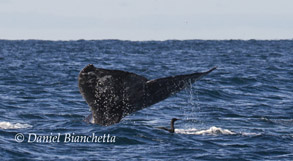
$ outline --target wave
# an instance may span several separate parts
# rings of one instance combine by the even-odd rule
[[[4,122],[0,122],[0,129],[16,129],[27,128],[31,128],[32,126],[33,125],[26,124],[16,123]]]
[[[181,134],[196,135],[237,135],[250,136],[254,136],[261,135],[260,133],[256,133],[242,132],[238,133],[227,129],[223,129],[215,126],[213,126],[208,129],[202,130],[200,130],[195,128],[185,129],[175,129],[175,133]]]
[[[220,135],[218,134],[227,135],[235,135],[236,133],[231,131],[227,129],[218,128],[218,127],[213,126],[208,129],[204,130],[199,130],[194,128],[188,129],[175,129],[175,132],[180,134],[184,134],[199,135]]]

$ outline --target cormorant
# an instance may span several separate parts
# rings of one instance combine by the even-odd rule
[[[178,120],[179,120],[181,119],[173,118],[172,117],[171,124],[171,129],[170,129],[163,127],[159,127],[157,128],[165,130],[171,133],[174,133],[175,129],[174,126],[174,122]]]

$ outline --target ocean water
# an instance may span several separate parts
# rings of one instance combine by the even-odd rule
[[[178,41],[174,40],[166,41],[147,41],[143,42],[111,40],[79,41],[40,41],[36,40],[16,41],[0,40],[0,154],[1,160],[158,160],[162,159],[171,160],[293,160],[293,40],[267,41],[250,40],[212,41],[194,40]],[[90,63],[100,68],[124,70],[144,76],[148,79],[152,79],[195,72],[203,72],[217,65],[216,70],[194,83],[191,87],[176,94],[163,101],[125,117],[120,123],[108,127],[84,123],[84,119],[89,113],[89,107],[78,91],[77,77],[81,69]],[[156,127],[161,126],[169,127],[171,118],[181,118],[175,124],[175,133],[169,133]]]

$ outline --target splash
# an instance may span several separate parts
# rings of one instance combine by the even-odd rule
[[[16,123],[4,122],[0,122],[0,129],[16,129],[27,128],[31,128],[32,126],[33,125],[26,124]]]
[[[227,129],[218,128],[218,127],[213,126],[208,129],[204,130],[199,130],[194,128],[188,129],[175,129],[175,133],[183,134],[196,135],[235,135],[236,133],[231,131]]]

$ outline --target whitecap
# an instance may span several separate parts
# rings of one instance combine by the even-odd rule
[[[263,134],[260,133],[254,133],[244,132],[239,133],[244,136],[258,136]]]
[[[227,135],[233,135],[237,133],[231,131],[227,129],[218,128],[218,127],[213,126],[208,129],[203,130],[199,130],[194,128],[188,129],[175,129],[175,132],[181,134],[199,135],[220,135],[218,134]]]
[[[27,128],[31,128],[32,126],[33,125],[26,124],[16,123],[4,122],[0,122],[0,129],[16,129]]]

